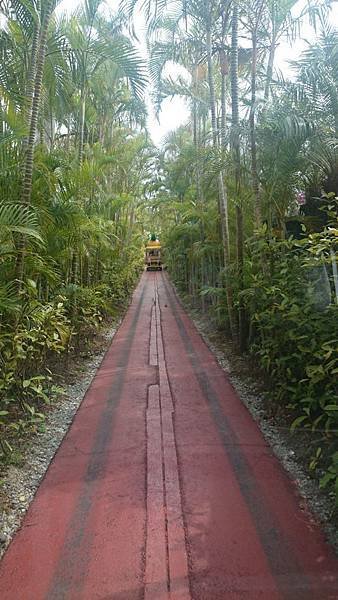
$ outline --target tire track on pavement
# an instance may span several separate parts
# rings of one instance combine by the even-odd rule
[[[241,441],[237,436],[219,401],[218,395],[200,359],[190,335],[187,330],[180,312],[184,313],[165,275],[161,275],[167,301],[173,314],[187,355],[190,361],[197,381],[202,393],[210,408],[211,413],[223,444],[226,455],[230,462],[242,495],[249,510],[281,597],[286,600],[319,600],[318,592],[313,591],[320,589],[317,578],[305,572],[282,528],[267,504],[264,494],[248,463],[244,452],[241,448]],[[337,580],[332,573],[323,573],[322,578],[322,595],[320,599],[329,598],[333,600],[338,598],[338,587]]]
[[[66,538],[55,570],[55,574],[47,596],[49,600],[62,600],[68,597],[71,589],[74,584],[74,575],[76,571],[77,594],[81,594],[81,582],[84,583],[86,570],[90,555],[88,544],[90,544],[90,535],[85,549],[83,546],[83,541],[86,531],[86,522],[93,505],[96,491],[96,482],[102,477],[107,460],[107,449],[113,433],[114,425],[114,413],[120,399],[127,372],[126,368],[131,350],[144,298],[145,286],[143,285],[141,295],[121,353],[117,371],[110,389],[108,393],[108,397],[97,428],[93,445],[91,449],[89,461],[84,477],[83,483],[73,515],[68,527]]]

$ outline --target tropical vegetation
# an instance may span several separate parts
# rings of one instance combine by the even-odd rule
[[[59,391],[52,377],[52,367],[60,353],[69,354],[90,339],[105,318],[114,314],[126,302],[138,276],[142,262],[143,229],[140,211],[143,191],[152,168],[154,153],[144,128],[146,113],[143,96],[146,81],[145,66],[131,40],[125,35],[122,16],[100,11],[100,0],[90,0],[79,6],[74,13],[66,16],[57,11],[57,2],[34,0],[2,2],[0,41],[1,62],[0,79],[0,314],[0,442],[3,459],[11,460],[12,437],[43,426],[44,408]]]
[[[155,103],[160,107],[165,99],[178,95],[185,98],[190,109],[191,121],[166,137],[160,157],[160,172],[154,205],[162,227],[169,271],[179,290],[195,307],[213,317],[218,326],[225,330],[239,350],[249,352],[256,365],[269,377],[271,397],[279,413],[286,415],[293,431],[307,432],[310,468],[321,473],[321,486],[331,486],[338,498],[338,326],[337,236],[338,232],[338,155],[337,150],[338,34],[330,25],[330,3],[298,3],[291,0],[207,1],[194,0],[187,3],[168,3],[165,11],[149,18],[150,75],[153,81]],[[279,72],[275,65],[276,53],[282,40],[295,39],[306,19],[313,27],[313,41],[291,65],[288,76]],[[175,79],[169,75],[167,65],[174,62],[183,74]],[[295,18],[295,9],[301,4],[304,10]]]
[[[271,402],[288,416],[292,430],[309,431],[310,468],[320,474],[322,485],[338,496],[338,331],[337,327],[338,297],[338,174],[337,163],[338,99],[338,34],[330,24],[331,0],[222,0],[144,0],[123,0],[117,12],[99,0],[84,0],[72,14],[62,15],[55,0],[2,0],[1,5],[0,46],[1,57],[0,80],[0,419],[2,455],[8,458],[14,433],[41,426],[44,406],[57,393],[51,373],[54,357],[71,352],[126,300],[140,272],[145,230],[159,231],[165,247],[167,269],[183,297],[214,321],[240,352],[247,352],[269,380]],[[191,114],[188,123],[168,134],[159,151],[150,142],[146,124],[145,92],[149,82],[158,112],[175,95],[184,98]],[[283,74],[277,65],[280,46],[299,37],[305,21],[312,30],[312,41]],[[147,25],[148,63],[141,57],[135,30],[141,10]],[[180,75],[174,76],[173,64]]]

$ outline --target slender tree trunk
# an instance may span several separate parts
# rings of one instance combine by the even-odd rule
[[[264,100],[267,102],[269,98],[272,79],[277,39],[276,14],[276,0],[272,0],[271,15],[272,30],[271,39],[267,69],[264,96]]]
[[[84,145],[85,116],[86,106],[87,76],[87,64],[90,48],[90,44],[92,37],[94,23],[97,13],[98,8],[100,3],[96,3],[96,10],[92,14],[91,20],[88,24],[88,29],[86,49],[83,57],[84,63],[82,77],[81,93],[80,102],[79,130],[78,151],[78,155],[79,165],[81,165],[83,161]]]
[[[211,122],[212,128],[213,145],[217,148],[217,126],[216,111],[215,88],[213,75],[212,58],[212,52],[211,33],[210,26],[208,26],[206,37],[207,52],[208,72],[209,93],[210,99]]]
[[[46,144],[46,140],[44,123],[44,119],[42,118],[40,118],[40,122],[38,128],[38,143],[42,146]]]
[[[193,126],[193,142],[195,147],[197,148],[198,144],[198,140],[197,121],[197,102],[195,98],[194,97],[193,104],[192,116]]]
[[[71,271],[71,278],[70,276],[71,283],[75,284],[77,283],[78,265],[77,257],[76,252],[74,249],[72,254]]]
[[[254,25],[251,32],[252,42],[252,54],[251,77],[251,102],[249,122],[250,132],[251,154],[251,169],[252,187],[255,201],[254,208],[255,223],[256,229],[260,227],[262,219],[261,210],[261,199],[257,161],[257,149],[255,120],[256,108],[256,85],[257,73],[258,43],[258,29],[263,10],[264,0],[260,0],[260,3],[257,8],[257,12],[254,18]]]
[[[267,69],[264,96],[264,100],[267,102],[269,99],[271,85],[272,81],[274,62],[276,47],[276,38],[273,36],[270,49]]]
[[[86,277],[85,281],[85,285],[88,287],[90,286],[91,282],[91,277],[90,264],[90,260],[88,255],[86,258],[86,273],[85,277]]]
[[[32,114],[32,110],[36,72],[37,57],[40,33],[40,23],[38,22],[34,24],[34,29],[32,41],[30,66],[28,70],[27,77],[26,94],[24,110],[24,120],[27,125],[28,135],[24,137],[23,144],[23,155],[25,160],[28,144],[30,127]],[[40,10],[38,4],[37,9],[40,19]]]
[[[29,67],[27,74],[27,79],[25,97],[23,112],[24,121],[26,125],[28,133],[23,139],[22,150],[24,169],[27,158],[27,153],[29,142],[29,135],[31,124],[35,82],[38,49],[40,33],[40,20],[41,16],[40,3],[37,3],[36,10],[37,10],[38,18],[34,26],[31,51],[31,55]],[[17,242],[17,252],[15,268],[15,276],[18,281],[18,292],[21,288],[21,282],[23,278],[24,260],[24,254],[26,243],[26,236],[20,235]],[[23,193],[23,188],[24,182],[22,182],[21,196]]]
[[[226,77],[228,73],[228,59],[225,51],[226,35],[226,30],[228,22],[228,16],[224,12],[222,15],[222,37],[221,41],[222,45],[221,49],[219,53],[220,64],[221,82],[221,133],[220,138],[222,147],[225,148],[226,144]]]
[[[221,132],[220,139],[222,148],[226,148],[226,114],[227,113],[226,106],[226,78],[228,74],[229,70],[228,65],[228,57],[225,50],[226,44],[226,32],[228,27],[229,19],[229,4],[227,8],[223,5],[222,18],[221,48],[219,54],[220,63],[221,83]]]
[[[233,5],[232,26],[231,57],[231,93],[232,115],[232,125],[231,138],[235,169],[236,218],[236,255],[238,288],[240,292],[244,287],[243,274],[244,251],[243,211],[240,187],[241,172],[240,155],[239,118],[238,63],[238,5],[236,0]],[[244,310],[242,302],[239,298],[238,323],[239,348],[243,351],[245,344]]]
[[[251,104],[249,121],[251,150],[251,170],[252,186],[255,202],[254,207],[255,225],[257,229],[260,226],[261,222],[261,201],[257,162],[257,153],[256,132],[255,123],[256,101],[256,88],[257,66],[257,24],[252,33],[252,54],[251,77]]]
[[[235,337],[235,322],[233,312],[233,300],[232,287],[229,278],[230,254],[228,223],[227,191],[223,181],[222,173],[220,173],[218,178],[219,200],[219,209],[221,228],[223,251],[225,275],[225,286],[228,310],[229,326],[231,335],[234,340]],[[208,75],[210,102],[213,143],[215,149],[218,145],[217,124],[216,115],[215,87],[214,82],[212,60],[211,25],[209,22],[207,29],[206,36]]]
[[[84,272],[84,258],[82,253],[81,252],[79,259],[79,278],[80,286],[83,286],[84,282],[83,278]]]
[[[211,119],[212,129],[213,145],[216,149],[218,146],[218,132],[217,128],[216,105],[215,85],[214,83],[212,59],[211,29],[208,26],[207,35],[207,51],[208,73],[208,77],[210,100]],[[227,258],[226,262],[228,263],[230,256],[229,234],[228,221],[227,191],[223,181],[222,173],[220,173],[218,178],[219,196],[219,205],[221,222],[223,218],[222,227],[222,232],[225,236],[223,240],[225,252]]]
[[[46,12],[41,27],[38,51],[37,50],[36,71],[34,89],[34,94],[32,104],[30,127],[24,170],[22,194],[22,203],[29,204],[31,199],[34,153],[34,147],[37,133],[38,123],[41,101],[42,83],[45,60],[47,40],[48,30],[53,8],[53,1],[49,0],[46,7]]]
[[[231,91],[232,113],[232,124],[231,137],[232,147],[234,151],[235,167],[236,191],[238,186],[240,178],[240,154],[239,131],[239,101],[238,78],[238,8],[237,1],[235,1],[233,9],[232,28],[231,66]]]
[[[221,133],[220,137],[221,141],[221,145],[224,149],[226,145],[226,75],[222,71],[221,76]]]
[[[66,122],[67,132],[65,140],[65,150],[67,154],[70,152],[71,137],[70,126],[70,122],[69,120]]]
[[[202,253],[201,260],[201,286],[202,290],[203,288],[207,282],[206,271],[206,267],[204,253]],[[206,311],[206,296],[202,293],[201,300],[202,312],[205,313]]]
[[[53,8],[53,1],[49,0],[46,7],[46,11],[43,18],[39,34],[35,30],[33,41],[32,58],[30,72],[29,76],[30,80],[27,85],[27,98],[26,115],[29,120],[29,134],[27,142],[24,142],[24,148],[25,154],[23,179],[21,195],[21,203],[28,205],[31,200],[35,142],[38,130],[38,125],[41,101],[42,82],[45,60],[48,30]],[[18,243],[15,271],[16,278],[19,282],[19,289],[20,291],[24,270],[24,260],[26,244],[26,240],[25,236],[21,236]],[[34,85],[31,84],[34,77]]]
[[[50,150],[53,150],[54,148],[55,136],[55,132],[56,128],[55,125],[55,121],[52,105],[50,108],[49,122],[50,132]]]
[[[200,238],[203,245],[205,238],[205,234],[203,216],[203,206],[204,202],[203,193],[200,177],[200,170],[198,151],[200,142],[199,135],[198,106],[196,98],[194,96],[193,103],[192,117],[193,123],[193,141],[196,153],[195,164],[196,197],[197,198],[197,202],[201,209],[201,218],[199,219],[200,233]],[[203,255],[200,258],[200,273],[201,275],[200,290],[204,287],[204,260]],[[197,87],[198,83],[197,72],[197,66],[195,64],[193,74],[194,90],[194,95],[197,95]],[[205,296],[201,295],[201,301],[202,311],[205,312]]]
[[[81,165],[83,161],[84,147],[84,134],[85,122],[86,100],[86,96],[85,91],[83,86],[81,90],[80,111],[79,133],[79,137],[78,156],[79,164]]]

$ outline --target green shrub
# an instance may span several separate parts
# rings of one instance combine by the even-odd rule
[[[50,399],[60,390],[52,384],[50,373],[47,367],[47,361],[54,355],[60,354],[66,349],[70,334],[69,322],[65,314],[65,309],[62,303],[51,303],[44,305],[35,300],[31,300],[29,304],[24,305],[19,320],[10,327],[0,329],[0,433],[2,455],[10,453],[11,447],[7,437],[12,432],[22,432],[27,429],[34,430],[43,423],[44,416],[39,410],[39,406],[50,403]]]
[[[67,316],[71,324],[73,333],[78,334],[80,331],[84,334],[97,329],[97,328],[109,311],[109,306],[105,296],[107,292],[107,287],[102,285],[95,287],[86,287],[75,284],[70,284],[61,290],[59,299],[63,302]]]
[[[270,375],[273,397],[294,415],[292,430],[301,427],[314,431],[321,431],[321,438],[325,448],[318,446],[315,452],[316,458],[312,465],[322,464],[330,473],[323,478],[323,485],[337,486],[335,475],[337,468],[338,388],[338,306],[335,300],[331,266],[332,253],[336,248],[336,235],[331,229],[319,234],[315,234],[300,242],[295,240],[282,241],[262,239],[254,242],[251,248],[251,268],[249,284],[242,295],[250,320],[250,350],[264,370]],[[331,466],[324,462],[332,455]]]

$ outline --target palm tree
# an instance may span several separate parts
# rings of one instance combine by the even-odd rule
[[[252,47],[251,66],[251,95],[249,121],[251,154],[251,169],[252,185],[255,202],[254,206],[255,222],[256,228],[260,227],[262,219],[261,208],[261,197],[259,177],[258,173],[257,156],[256,123],[256,112],[257,108],[256,103],[257,99],[256,95],[257,91],[257,72],[258,50],[258,35],[262,17],[265,6],[265,0],[254,0],[250,13],[250,21],[248,26],[251,36]]]
[[[40,7],[38,35],[36,30],[34,33],[32,50],[36,56],[32,56],[31,66],[27,83],[28,98],[27,109],[29,132],[25,157],[21,200],[23,204],[29,204],[31,199],[34,155],[34,148],[37,135],[39,114],[41,102],[42,83],[46,54],[48,30],[55,6],[55,0],[47,0],[45,4]],[[18,264],[18,273],[22,272],[22,264]],[[38,43],[35,42],[38,37]]]
[[[280,1],[274,0],[270,0],[266,2],[266,7],[269,23],[269,40],[270,44],[269,48],[264,93],[264,99],[267,103],[269,99],[272,81],[276,49],[280,39],[287,34],[293,39],[295,38],[300,20],[292,18],[292,9],[296,4],[298,0],[284,0]]]
[[[232,29],[231,52],[231,105],[232,109],[231,130],[231,141],[233,153],[235,184],[236,224],[236,252],[237,268],[238,288],[241,292],[244,288],[244,279],[243,275],[244,261],[244,242],[243,219],[243,210],[241,192],[241,169],[240,146],[239,117],[239,100],[238,77],[238,2],[234,0],[232,12]],[[245,346],[244,313],[242,302],[240,298],[238,313],[238,336],[240,349],[243,350]]]
[[[194,38],[191,34],[185,35],[184,43],[175,40],[166,45],[161,41],[153,46],[151,57],[151,71],[157,83],[161,99],[163,98],[163,82],[162,73],[167,60],[183,60],[183,63],[192,74],[192,84],[190,88],[183,84],[171,86],[172,92],[189,94],[192,98],[193,128],[193,140],[197,148],[197,81],[196,72],[198,68],[206,59],[209,97],[208,101],[211,117],[211,128],[213,145],[216,151],[219,147],[219,131],[217,122],[215,82],[213,60],[213,45],[212,38],[215,24],[219,19],[223,20],[223,38],[227,22],[226,11],[215,2],[211,1],[205,5],[198,0],[187,6],[175,20],[175,31],[174,36],[178,37],[180,31],[177,25],[179,19],[189,14],[194,23]],[[235,327],[233,315],[231,286],[229,277],[230,251],[227,190],[223,176],[219,171],[217,178],[218,182],[219,214],[223,242],[224,266],[227,273],[225,278],[229,310],[229,323],[232,334],[234,335]],[[225,87],[223,79],[223,94],[222,98],[223,114],[223,124],[225,120]],[[197,188],[199,195],[201,188],[198,173]],[[193,61],[191,49],[195,49]],[[154,32],[153,24],[149,31]],[[164,20],[167,29],[169,24]],[[185,51],[190,47],[190,53]],[[224,134],[225,124],[222,128]]]
[[[121,24],[119,19],[108,23],[100,17],[99,10],[102,0],[93,0],[86,2],[84,7],[76,16],[73,16],[67,28],[67,38],[72,49],[73,59],[73,80],[79,94],[78,152],[79,164],[83,161],[86,108],[91,80],[104,63],[108,63],[111,69],[117,70],[120,78],[125,78],[129,82],[134,97],[139,99],[145,86],[146,80],[143,63],[132,44],[121,32]]]
[[[298,83],[292,89],[297,92],[297,97],[305,103],[307,115],[316,119],[325,119],[332,130],[333,134],[338,138],[338,95],[337,86],[338,76],[337,69],[338,47],[338,36],[337,31],[325,25],[322,29],[317,43],[309,47],[302,55],[299,63],[293,65],[299,69]]]
[[[38,2],[35,8],[34,3],[28,3],[29,8],[33,11],[33,23],[32,50],[25,88],[25,99],[23,109],[23,113],[26,123],[29,138],[25,138],[23,143],[24,155],[23,176],[22,180],[21,201],[23,205],[29,205],[31,200],[35,141],[37,136],[39,114],[41,101],[42,83],[49,25],[55,5],[53,0],[50,0],[42,7]],[[18,243],[18,251],[16,265],[16,276],[19,283],[19,290],[22,281],[24,265],[24,257],[26,241],[25,236],[20,236]],[[18,9],[19,18],[21,17],[20,8],[17,2],[13,2],[13,6]]]

